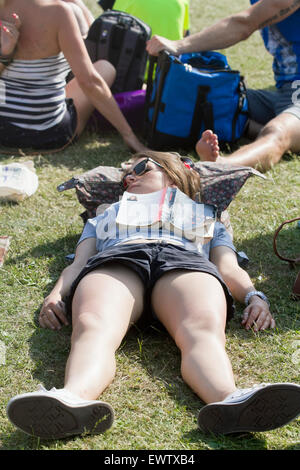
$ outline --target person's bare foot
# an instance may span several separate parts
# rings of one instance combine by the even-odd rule
[[[217,135],[210,130],[206,130],[202,133],[201,137],[196,144],[195,149],[201,161],[208,161],[215,162],[222,158],[219,153],[219,148],[218,139]]]

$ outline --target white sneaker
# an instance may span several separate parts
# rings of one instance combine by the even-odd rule
[[[274,384],[262,384],[249,389],[239,390],[230,395],[223,401],[209,404],[203,407],[199,412],[198,421],[199,428],[204,432],[218,434],[226,434],[240,432],[257,432],[271,430],[283,426],[299,416],[300,412],[300,385],[289,383],[276,383]]]
[[[57,439],[83,433],[96,434],[104,432],[112,425],[114,417],[113,409],[106,403],[97,400],[87,401],[80,398],[63,389],[58,390],[53,388],[48,392],[44,387],[40,386],[39,390],[35,392],[18,395],[11,399],[7,406],[7,415],[12,423],[26,433],[38,437],[49,439]]]

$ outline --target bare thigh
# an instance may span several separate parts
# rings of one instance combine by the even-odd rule
[[[138,320],[143,310],[143,305],[144,287],[142,281],[136,273],[127,267],[115,263],[111,263],[93,271],[86,275],[80,282],[74,294],[72,305],[72,312],[73,328],[76,328],[76,324],[83,324],[88,327],[91,326],[104,334],[108,340],[114,337],[118,343],[126,333],[129,327]]]
[[[290,146],[289,150],[293,152],[298,153],[300,152],[300,119],[296,116],[292,114],[287,112],[284,112],[277,116],[278,122],[282,122],[285,131],[285,127],[290,136]]]
[[[76,131],[77,135],[80,135],[84,129],[94,109],[94,107],[88,98],[84,93],[80,87],[75,76],[66,86],[66,97],[73,99],[76,109],[77,113],[77,127]],[[108,62],[104,60],[101,60],[94,63],[93,65],[98,72],[105,81],[110,88],[115,79],[115,70],[113,66]]]
[[[279,144],[283,146],[282,153],[289,150],[298,153],[300,150],[300,119],[293,114],[287,112],[283,112],[277,116],[270,121],[263,127],[260,135],[261,137],[268,136],[273,136],[278,138]]]
[[[199,332],[203,329],[213,331],[225,339],[224,333],[226,322],[227,307],[225,295],[221,283],[213,276],[207,273],[188,271],[176,270],[164,275],[156,284],[153,290],[152,299],[153,308],[158,318],[167,329],[179,347],[184,346],[184,342],[196,337]]]

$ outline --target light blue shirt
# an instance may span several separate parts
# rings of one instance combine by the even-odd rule
[[[88,238],[96,238],[96,250],[100,252],[129,240],[142,239],[163,239],[170,242],[175,241],[180,243],[186,250],[198,251],[194,244],[185,238],[171,233],[162,229],[154,230],[152,228],[142,227],[134,232],[129,234],[123,231],[119,232],[116,226],[116,219],[120,205],[120,202],[113,204],[102,214],[88,220],[84,228],[78,243],[79,244],[84,240]],[[224,225],[216,221],[214,229],[213,238],[202,246],[202,254],[208,259],[212,248],[219,246],[226,246],[230,248],[235,252],[236,251],[231,238]],[[207,206],[207,211],[211,210],[211,206]]]

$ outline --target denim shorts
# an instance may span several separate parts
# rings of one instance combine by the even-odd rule
[[[300,120],[300,93],[294,88],[292,88],[292,81],[283,85],[280,89],[273,90],[257,89],[259,90],[249,89],[247,91],[247,95],[249,108],[250,118],[259,123],[264,125],[281,113],[286,112],[294,115]]]
[[[139,275],[145,287],[144,308],[144,312],[149,318],[149,314],[153,313],[151,309],[151,293],[154,286],[158,279],[166,272],[178,269],[208,273],[217,278],[223,288],[227,303],[227,322],[233,317],[234,311],[234,305],[232,296],[214,264],[198,252],[187,250],[183,247],[163,241],[159,241],[152,243],[141,243],[123,244],[109,248],[101,252],[89,259],[86,265],[72,285],[70,294],[66,301],[67,312],[71,319],[72,300],[77,286],[82,278],[90,272],[109,262],[117,262],[130,268]]]
[[[58,124],[48,129],[41,131],[30,129],[25,129],[9,123],[6,118],[0,116],[0,145],[7,147],[26,149],[47,150],[57,150],[61,149],[70,143],[75,141],[75,133],[77,125],[77,115],[75,106],[72,99],[67,99],[66,102],[67,108],[63,118]]]

